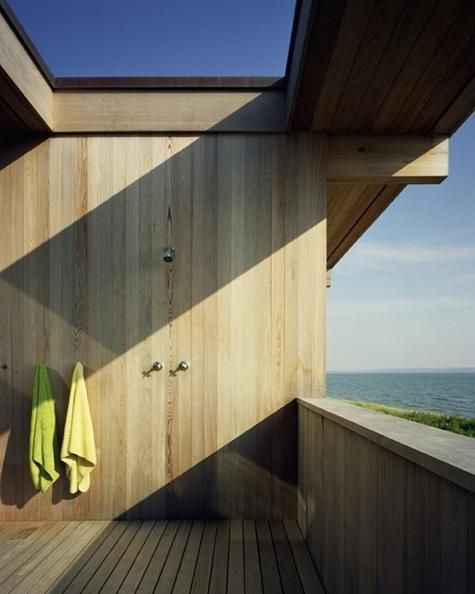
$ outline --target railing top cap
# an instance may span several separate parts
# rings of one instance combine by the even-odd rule
[[[299,404],[332,421],[407,459],[470,491],[475,493],[475,439],[428,426],[422,424],[359,407],[346,402],[329,398],[298,398]]]

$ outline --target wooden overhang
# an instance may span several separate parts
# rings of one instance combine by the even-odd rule
[[[471,0],[421,0],[415,3],[404,0],[299,0],[297,4],[286,75],[280,79],[268,77],[240,77],[54,78],[6,2],[0,0],[0,132],[1,136],[38,134],[151,132],[164,133],[263,132],[311,131],[328,134],[327,162],[329,182],[327,207],[328,265],[331,269],[408,183],[438,183],[448,175],[448,138],[475,109],[475,3]]]
[[[295,26],[295,41],[288,80],[287,113],[289,128],[335,134],[400,136],[413,135],[452,135],[475,109],[475,2],[471,0],[419,0],[413,3],[402,0],[302,0]],[[399,184],[387,184],[368,179],[365,183],[351,184],[330,183],[328,191],[328,267],[332,268],[410,181],[401,179]]]

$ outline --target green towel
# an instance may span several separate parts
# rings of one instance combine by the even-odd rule
[[[47,369],[44,364],[37,364],[36,368],[33,394],[29,450],[29,460],[32,479],[35,488],[44,492],[59,478],[59,462],[54,401]]]

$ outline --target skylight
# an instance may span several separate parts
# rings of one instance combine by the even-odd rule
[[[281,76],[285,73],[296,0],[135,0],[82,0],[78,2],[59,0],[10,0],[11,7],[55,77],[138,76]]]

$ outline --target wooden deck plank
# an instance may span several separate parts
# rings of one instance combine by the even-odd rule
[[[174,594],[189,594],[193,580],[197,563],[204,527],[204,522],[200,521],[197,521],[193,523],[191,530],[178,573],[173,589]]]
[[[128,522],[118,522],[102,542],[93,550],[92,555],[88,558],[86,562],[73,578],[71,582],[64,589],[60,589],[59,582],[53,591],[55,594],[63,591],[72,594],[82,592],[94,574],[106,558],[130,523]]]
[[[10,532],[13,530],[16,523],[10,522],[4,522],[0,524],[0,539],[2,538],[3,534],[7,533],[5,532]]]
[[[72,522],[55,524],[48,532],[44,539],[38,539],[36,545],[29,548],[4,567],[0,573],[0,591],[5,592],[9,592],[25,579],[33,569],[43,562],[57,547],[61,546],[62,542],[78,527],[78,524]]]
[[[113,548],[105,558],[84,589],[83,593],[97,594],[101,589],[119,562],[134,538],[140,527],[143,522],[137,521],[131,521],[123,533],[118,540]]]
[[[140,555],[145,542],[149,535],[155,522],[153,521],[144,521],[140,526],[127,549],[105,583],[100,592],[109,593],[117,593],[136,559]]]
[[[0,562],[0,584],[18,567],[27,561],[30,556],[34,556],[48,540],[50,532],[52,537],[63,529],[67,523],[62,524],[64,525],[49,524],[45,525],[44,528],[39,530],[39,533],[32,543],[31,540],[27,545],[18,550],[17,547],[14,547],[4,553]]]
[[[184,553],[190,534],[192,526],[192,522],[186,521],[182,521],[179,527],[175,538],[171,547],[156,588],[154,591],[158,594],[169,594],[172,592],[183,557]]]
[[[86,565],[107,538],[112,531],[117,528],[117,522],[106,521],[106,526],[83,550],[76,558],[63,572],[51,587],[50,594],[59,594],[64,592],[79,573]]]
[[[213,558],[212,570],[209,589],[209,594],[221,594],[227,590],[227,581],[229,554],[230,522],[224,521],[219,523],[217,528],[215,548]]]
[[[51,587],[57,579],[97,534],[108,523],[104,522],[74,522],[77,526],[57,547],[22,580],[12,592],[23,594],[27,592],[32,592],[36,594],[49,591]]]
[[[0,567],[4,566],[8,561],[30,546],[38,538],[42,535],[47,528],[44,522],[21,522],[22,527],[16,527],[17,522],[11,522],[11,529],[9,533],[9,537],[0,547]]]
[[[0,525],[0,547],[7,542],[13,537],[20,531],[19,525],[18,527],[16,522],[6,522]]]
[[[263,588],[264,594],[277,594],[282,593],[282,589],[273,542],[268,521],[256,521],[256,529],[260,555]]]
[[[244,565],[245,591],[257,594],[262,593],[262,584],[260,563],[255,522],[253,521],[244,521],[243,531],[244,535]]]
[[[285,530],[286,530],[295,562],[305,594],[324,594],[324,590],[313,561],[310,554],[301,532],[296,521],[284,521]]]
[[[155,522],[139,554],[136,558],[130,569],[119,590],[119,593],[126,594],[136,591],[162,536],[164,532],[167,523],[164,521],[158,521],[160,522]]]
[[[249,593],[256,594],[286,594],[323,593],[317,571],[296,521],[232,521],[110,521],[34,522],[5,526],[0,524],[6,543],[12,543],[0,558],[0,592],[66,594],[78,592],[128,593],[221,594]]]
[[[179,521],[169,521],[166,527],[163,535],[154,553],[137,589],[137,594],[145,594],[153,591],[158,581],[177,533],[180,523]]]
[[[9,532],[4,532],[5,539],[0,546],[0,574],[3,567],[9,562],[10,562],[17,553],[13,554],[13,549],[16,549],[16,545],[19,545],[21,541],[18,537],[20,533],[20,529],[13,527],[17,522],[7,522],[12,525],[8,531]],[[48,522],[41,526],[38,526],[35,532],[37,538],[42,537],[43,543],[45,540],[47,531],[53,528],[53,523]],[[12,547],[14,540],[17,544]],[[60,526],[56,528],[60,531]],[[30,544],[32,539],[28,539]],[[26,548],[24,545],[22,549]],[[65,521],[64,525],[66,525]]]
[[[228,585],[227,590],[228,594],[244,594],[244,566],[243,543],[243,521],[233,520],[230,524],[229,555],[228,566]]]
[[[283,592],[286,594],[304,594],[288,539],[285,529],[281,521],[270,521],[271,532],[274,545],[277,562],[281,578]]]
[[[207,594],[209,589],[216,538],[217,528],[217,522],[210,521],[205,523],[204,531],[199,552],[194,576],[192,585],[191,594]]]

